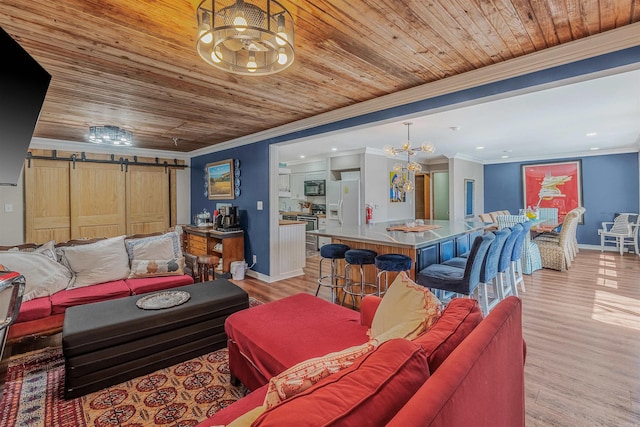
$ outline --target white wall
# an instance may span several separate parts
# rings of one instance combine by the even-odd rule
[[[465,219],[465,212],[464,208],[465,198],[465,179],[471,179],[475,181],[474,212],[474,216],[484,212],[484,193],[483,164],[461,159],[454,158],[450,160],[449,176],[450,182],[450,219],[460,221]]]
[[[364,155],[364,166],[362,176],[364,183],[364,203],[372,206],[373,210],[372,223],[375,223],[387,221],[389,208],[389,178],[388,173],[384,173],[387,169],[387,157],[385,156],[368,153]]]
[[[0,245],[6,246],[24,243],[24,199],[23,180],[24,168],[20,175],[17,186],[0,186]],[[5,207],[10,204],[13,210],[12,212],[5,212]]]
[[[387,158],[387,164],[386,171],[384,174],[386,182],[385,187],[386,201],[388,208],[387,221],[394,221],[410,219],[415,219],[415,192],[413,191],[407,193],[405,202],[399,203],[400,202],[392,203],[390,201],[390,174],[393,170],[394,164],[398,163],[399,159],[391,159]],[[383,173],[381,170],[379,173]]]

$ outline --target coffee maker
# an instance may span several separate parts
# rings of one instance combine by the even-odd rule
[[[219,208],[218,214],[216,218],[215,225],[216,230],[221,231],[236,231],[241,230],[240,225],[240,220],[238,208],[237,206],[225,206]]]

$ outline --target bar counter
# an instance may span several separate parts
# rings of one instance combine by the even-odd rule
[[[483,230],[485,226],[483,222],[477,221],[424,220],[424,225],[434,225],[440,228],[419,232],[387,231],[387,228],[397,225],[404,225],[404,222],[388,222],[358,226],[348,226],[344,225],[328,226],[324,229],[315,230],[306,232],[309,234],[377,245],[382,245],[403,248],[418,249],[443,242],[459,236]]]
[[[405,225],[404,221],[396,221],[358,226],[330,225],[323,229],[307,231],[309,235],[328,237],[332,238],[332,243],[338,243],[347,245],[352,249],[367,249],[375,251],[378,255],[385,254],[402,254],[410,257],[413,262],[410,276],[415,280],[415,274],[429,265],[442,262],[468,251],[474,238],[484,233],[485,223],[476,220],[464,221],[425,220],[423,225],[435,225],[439,228],[420,232],[386,231],[390,226]],[[377,271],[373,266],[365,266],[365,282],[375,284]],[[352,269],[351,280],[360,281],[358,269]],[[338,262],[340,274],[344,272],[344,260]],[[389,273],[389,285],[397,274],[398,273]]]

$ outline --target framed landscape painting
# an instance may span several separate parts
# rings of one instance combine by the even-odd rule
[[[229,199],[234,199],[234,180],[233,159],[229,159],[227,160],[210,163],[206,165],[208,181],[208,197],[210,200]]]
[[[577,160],[564,162],[522,165],[522,173],[524,204],[524,208],[558,208],[558,222],[562,223],[567,213],[571,210],[582,205],[581,161]]]

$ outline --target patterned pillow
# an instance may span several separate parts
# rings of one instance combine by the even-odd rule
[[[428,289],[413,282],[405,272],[401,272],[389,287],[374,315],[371,328],[369,332],[371,338],[387,338],[391,330],[394,338],[405,338],[411,340],[422,334],[430,328],[440,316],[442,304]]]
[[[129,278],[141,278],[165,276],[180,275],[184,275],[184,257],[176,258],[162,260],[132,260]]]
[[[162,235],[133,239],[125,239],[125,245],[130,262],[136,259],[162,259],[179,258],[183,256],[181,248],[179,233],[174,232],[170,232]]]
[[[342,351],[330,353],[324,356],[310,359],[299,363],[270,379],[264,403],[267,408],[270,408],[282,401],[306,390],[322,379],[352,365],[356,359],[373,350],[378,346],[377,341],[373,340],[364,344],[348,348]]]

